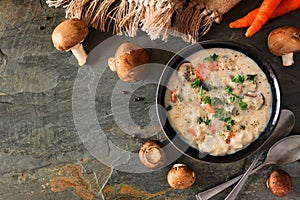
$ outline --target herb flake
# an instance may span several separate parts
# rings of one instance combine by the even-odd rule
[[[197,119],[197,123],[201,124],[203,121],[204,120],[200,117]]]
[[[257,74],[252,75],[248,74],[247,76],[247,80],[252,81],[252,82],[256,80],[255,79],[257,75]]]
[[[233,77],[235,78],[232,78],[232,82],[239,83],[243,83],[245,79],[244,75],[238,75],[238,74]]]
[[[177,94],[176,97],[180,103],[181,102],[183,101],[183,97],[179,94]]]
[[[240,125],[240,128],[243,130],[247,129],[246,128],[246,126],[244,125]]]
[[[203,87],[201,85],[199,91],[199,96],[202,97],[203,95]]]
[[[231,117],[226,117],[228,118],[224,118],[226,119],[224,120],[227,124],[232,126],[233,124],[234,126],[234,120],[231,119]]]
[[[170,105],[166,107],[166,111],[168,111],[172,110],[172,105]]]
[[[205,60],[209,61],[210,62],[216,61],[216,59],[220,56],[218,55],[214,53],[215,54],[210,55],[210,56],[205,58]]]
[[[240,99],[239,106],[241,110],[245,110],[247,107],[248,106],[247,103],[241,100]]]
[[[191,88],[197,88],[201,86],[201,80],[197,79],[192,83],[191,84]]]
[[[203,100],[204,104],[211,104],[211,98],[209,96],[205,96]]]

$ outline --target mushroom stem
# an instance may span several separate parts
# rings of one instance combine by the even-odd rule
[[[81,66],[85,64],[86,63],[87,55],[84,49],[82,44],[78,44],[73,47],[71,48],[70,49],[78,61],[78,64]]]
[[[282,56],[282,60],[283,66],[290,66],[294,64],[293,56],[293,52],[283,55]]]
[[[108,60],[108,65],[111,71],[116,71],[115,58],[114,57],[110,57]]]

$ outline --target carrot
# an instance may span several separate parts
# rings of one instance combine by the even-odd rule
[[[229,27],[232,28],[242,28],[249,27],[254,20],[256,15],[257,15],[259,8],[258,8],[256,9],[255,9],[251,11],[246,15],[245,16],[234,21],[229,24]]]
[[[235,135],[233,131],[230,131],[229,134],[229,138],[231,138],[235,137]]]
[[[195,129],[191,127],[188,129],[189,133],[190,133],[195,137],[197,137],[197,133]]]
[[[296,9],[300,8],[300,1],[298,0],[282,0],[281,2],[276,9],[272,14],[270,17],[272,19],[278,17]],[[259,8],[258,8],[251,11],[246,15],[245,16],[234,21],[229,24],[229,27],[232,28],[242,28],[249,27],[254,20],[259,10]]]
[[[250,26],[247,30],[245,35],[246,37],[250,37],[254,34],[259,30],[260,30],[262,26],[266,23],[281,1],[282,0],[264,0],[260,7],[258,12],[254,20]]]
[[[218,71],[219,70],[218,63],[216,62],[209,62],[208,65],[209,70],[212,71]]]
[[[194,72],[199,79],[200,80],[204,81],[205,80],[204,71],[204,65],[200,65],[198,66],[197,66],[195,70],[194,71]]]
[[[211,104],[207,104],[207,111],[210,113],[215,113],[215,110],[214,110],[212,105]]]
[[[176,97],[177,93],[176,94],[177,90],[175,88],[171,93],[171,102],[176,103],[177,99],[177,95]]]

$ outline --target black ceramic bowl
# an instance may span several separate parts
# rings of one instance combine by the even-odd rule
[[[157,112],[160,123],[164,132],[171,143],[183,153],[193,158],[207,162],[220,163],[224,163],[236,161],[244,158],[256,151],[267,139],[272,133],[276,125],[280,115],[281,99],[279,83],[274,71],[263,55],[258,50],[253,47],[235,42],[231,41],[215,41],[205,41],[186,47],[171,58],[171,59],[167,64],[162,74],[158,85],[156,101],[157,101]],[[191,146],[173,129],[168,120],[165,105],[165,95],[168,82],[172,74],[182,63],[187,61],[186,58],[200,50],[211,48],[226,48],[235,50],[243,53],[255,61],[265,74],[269,82],[272,93],[272,106],[268,123],[257,139],[244,148],[234,153],[221,156],[213,156],[202,152]]]

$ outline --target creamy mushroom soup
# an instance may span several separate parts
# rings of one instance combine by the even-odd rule
[[[169,121],[173,128],[189,143],[203,152],[216,156],[224,155],[233,153],[245,147],[258,137],[265,127],[269,119],[271,110],[272,98],[270,87],[267,79],[264,73],[252,59],[240,52],[231,49],[221,48],[212,48],[199,51],[186,59],[188,62],[181,64],[175,73],[174,72],[168,83],[165,99],[165,104]]]

